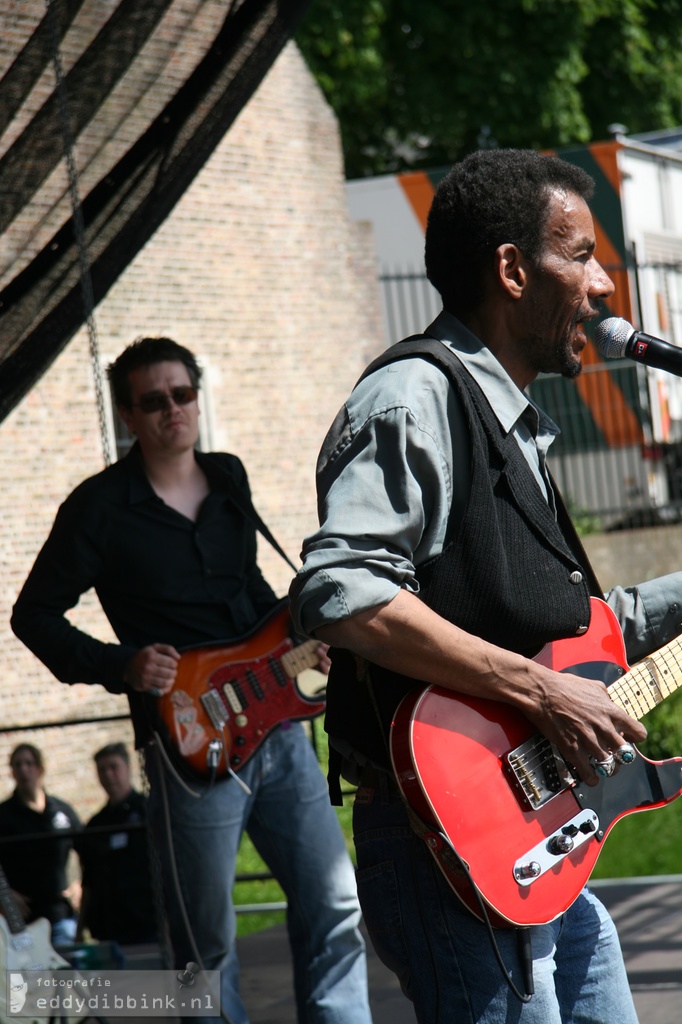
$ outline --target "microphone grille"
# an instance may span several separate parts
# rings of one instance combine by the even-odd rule
[[[595,329],[595,344],[601,356],[607,359],[623,357],[629,340],[635,332],[634,327],[623,318],[611,317],[600,322]]]

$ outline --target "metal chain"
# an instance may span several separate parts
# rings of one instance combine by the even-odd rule
[[[73,228],[78,254],[81,290],[84,310],[84,318],[88,331],[90,356],[92,367],[104,463],[110,466],[112,458],[104,394],[104,387],[97,331],[94,316],[94,296],[86,249],[84,221],[78,186],[78,177],[67,113],[68,107],[62,61],[59,44],[59,27],[56,10],[56,0],[46,0],[46,7],[51,23],[53,42],[53,60],[56,82],[56,93],[63,137],[64,153],[67,168],[72,209]]]
[[[166,906],[158,840],[149,824],[149,815],[147,811],[147,848],[158,937],[160,959],[163,969],[171,969],[173,964],[173,957]],[[149,750],[149,746],[137,750],[138,761],[142,791],[148,803],[150,794],[150,786],[145,755]]]

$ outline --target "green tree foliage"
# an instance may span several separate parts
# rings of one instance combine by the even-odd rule
[[[682,757],[682,691],[677,691],[646,715],[642,720],[648,731],[647,739],[639,745],[642,751],[651,760],[661,760],[673,757]]]
[[[621,122],[631,134],[682,124],[682,0],[483,0],[313,0],[296,39],[340,122],[348,177],[449,164],[480,145],[550,148],[608,138],[607,125]]]

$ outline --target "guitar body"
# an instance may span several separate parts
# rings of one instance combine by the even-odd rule
[[[21,930],[13,932],[4,917],[0,917],[0,962],[5,966],[0,971],[0,1024],[8,1024],[12,1020],[20,1020],[34,1024],[45,1024],[45,1018],[35,1018],[22,1016],[20,1011],[12,1014],[7,987],[9,973],[21,973],[27,971],[44,971],[69,968],[70,964],[54,950],[50,942],[51,930],[50,924],[45,918],[40,918],[28,925],[21,925]]]
[[[457,895],[478,918],[483,916],[462,861],[483,900],[492,923],[499,927],[541,924],[555,919],[574,902],[590,875],[606,836],[617,820],[631,812],[661,807],[682,793],[682,757],[653,763],[638,752],[633,762],[591,788],[573,776],[557,752],[518,711],[503,703],[456,694],[436,686],[409,694],[398,707],[391,730],[391,751],[396,778],[404,796],[426,829],[427,845]],[[626,675],[627,665],[621,631],[613,611],[602,601],[593,598],[590,630],[580,638],[558,641],[547,646],[534,659],[558,671],[567,671],[611,685]]]
[[[155,714],[161,719],[163,738],[171,752],[179,757],[184,767],[197,778],[221,777],[244,766],[268,734],[282,721],[314,718],[325,710],[325,699],[308,699],[297,687],[296,677],[301,670],[315,666],[317,641],[309,641],[296,647],[292,639],[288,602],[284,600],[246,636],[234,641],[187,649],[182,652],[173,691],[155,700]]]

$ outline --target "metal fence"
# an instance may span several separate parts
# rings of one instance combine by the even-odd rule
[[[552,446],[549,460],[552,470],[573,513],[585,528],[614,530],[636,526],[665,524],[682,520],[682,402],[667,403],[658,384],[644,368],[626,359],[601,363],[588,363],[575,382],[553,375],[539,377],[528,390],[532,398],[561,426],[561,433]],[[423,330],[441,310],[441,300],[422,272],[384,272],[379,276],[387,344]],[[669,325],[668,337],[682,342],[682,267],[678,262],[636,263],[631,267],[638,318],[642,321],[641,291],[654,296]],[[665,419],[666,443],[660,440]]]

